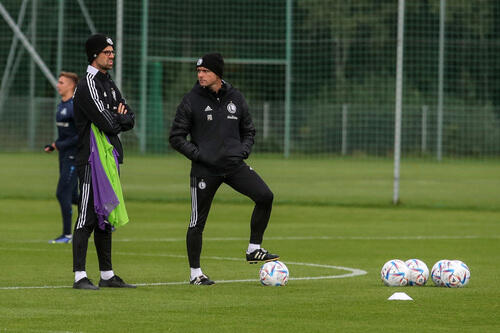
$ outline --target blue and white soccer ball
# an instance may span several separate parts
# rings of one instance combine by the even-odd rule
[[[470,270],[466,264],[459,260],[450,260],[452,261],[447,261],[441,271],[441,280],[444,286],[451,288],[458,288],[463,287],[469,283],[471,272],[470,274]]]
[[[284,286],[287,284],[289,276],[289,270],[283,262],[279,261],[273,261],[265,263],[261,266],[259,274],[260,278],[260,282],[265,286]]]
[[[417,286],[424,286],[428,280],[429,274],[429,270],[426,264],[422,261],[418,259],[410,259],[405,262],[408,267],[410,271],[409,285],[412,286],[416,285]]]
[[[393,259],[386,262],[383,266],[381,272],[381,278],[384,284],[387,286],[395,287],[400,286],[406,286],[409,282],[410,275],[410,271],[406,263],[401,260],[397,259]]]
[[[444,286],[444,284],[441,277],[442,275],[442,271],[449,261],[448,259],[442,259],[435,263],[431,270],[431,278],[436,286],[440,287]]]

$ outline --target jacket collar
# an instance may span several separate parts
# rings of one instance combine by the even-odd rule
[[[222,86],[218,93],[215,93],[206,88],[201,86],[197,80],[192,90],[201,95],[215,97],[222,97],[228,93],[232,88],[231,84],[223,80],[222,81]]]
[[[87,73],[91,73],[91,74],[95,75],[99,72],[98,69],[90,65],[88,65],[87,69]]]
[[[88,65],[87,69],[87,73],[93,74],[95,77],[102,80],[102,79],[107,78],[109,79],[110,77],[109,73],[105,73],[105,74],[101,72],[96,68],[90,65]]]

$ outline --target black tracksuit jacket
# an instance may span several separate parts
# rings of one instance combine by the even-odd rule
[[[245,100],[242,94],[228,83],[224,81],[222,87],[217,94],[201,86],[197,82],[189,93],[185,95],[177,109],[176,115],[171,128],[169,139],[171,146],[192,161],[191,175],[196,176],[224,175],[244,164],[243,160],[249,156],[254,141],[255,129]],[[186,138],[190,134],[190,141]]]
[[[123,150],[121,142],[118,136],[120,132],[129,130],[133,128],[135,123],[135,115],[125,101],[109,74],[100,72],[96,68],[89,65],[86,74],[78,83],[74,98],[74,115],[75,123],[78,133],[78,140],[76,161],[76,165],[80,166],[88,164],[90,149],[90,139],[91,123],[93,123],[102,131],[106,134],[110,142],[117,151],[119,163],[123,163]],[[121,114],[117,113],[119,102],[126,105],[127,114]]]

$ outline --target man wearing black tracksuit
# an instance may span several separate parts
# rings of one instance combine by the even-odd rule
[[[222,80],[224,62],[221,54],[213,53],[204,56],[197,61],[198,80],[192,89],[183,99],[177,109],[176,115],[171,128],[169,140],[172,147],[192,161],[190,186],[192,207],[190,222],[186,237],[188,256],[191,272],[190,283],[198,285],[210,285],[215,283],[202,272],[200,265],[200,258],[202,246],[202,235],[214,195],[221,184],[226,183],[237,191],[251,198],[256,203],[251,219],[251,228],[250,241],[246,256],[248,263],[254,263],[278,260],[279,256],[268,252],[260,246],[269,220],[272,206],[273,194],[266,184],[254,170],[243,161],[249,156],[254,141],[255,129],[246,102],[242,94],[227,82]],[[190,134],[190,140],[186,139]]]
[[[78,140],[76,162],[80,185],[79,214],[75,226],[73,237],[73,270],[75,274],[74,289],[99,289],[87,277],[85,268],[88,240],[92,232],[94,233],[94,241],[98,257],[101,278],[98,287],[116,287],[120,288],[129,287],[135,287],[124,282],[121,278],[114,274],[111,259],[111,243],[112,233],[110,224],[99,225],[98,218],[95,211],[92,181],[92,172],[89,160],[91,145],[91,124],[93,124],[106,135],[117,154],[118,163],[123,163],[123,149],[118,134],[133,128],[135,120],[134,114],[126,103],[117,87],[111,78],[108,72],[112,68],[114,59],[114,49],[112,39],[102,34],[95,34],[88,39],[85,45],[89,64],[86,74],[78,83],[74,98],[74,115],[76,127],[78,131]]]

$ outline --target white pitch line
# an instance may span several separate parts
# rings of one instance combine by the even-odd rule
[[[500,236],[496,235],[486,235],[482,236],[476,235],[463,235],[459,236],[445,235],[438,235],[434,236],[424,235],[416,235],[414,236],[382,236],[378,237],[366,236],[287,236],[265,237],[266,240],[280,241],[299,240],[452,240],[475,239],[500,239]],[[185,237],[175,238],[115,238],[120,236],[115,236],[114,242],[185,242]],[[248,237],[205,237],[203,241],[248,241]],[[4,243],[47,243],[47,241],[38,239],[39,240],[3,240]]]
[[[452,236],[448,236],[444,235],[440,236],[425,236],[385,236],[381,237],[359,236],[288,236],[266,237],[265,240],[281,241],[296,240],[437,240],[444,239],[442,240],[454,239],[458,240],[463,239],[499,239],[500,236],[478,236],[474,235]],[[121,239],[115,239],[116,242],[142,242],[140,241],[149,242],[185,242],[185,238],[158,238],[148,239],[126,238]],[[203,241],[247,241],[248,237],[205,237]]]
[[[23,327],[23,332],[27,332],[46,333],[83,333],[83,331],[76,331],[78,332],[72,331],[60,331],[50,330],[32,329],[24,329]],[[20,332],[17,330],[13,330],[5,328],[0,328],[0,332]]]
[[[30,289],[57,289],[70,288],[73,286],[14,286],[10,287],[0,287],[0,290],[11,290]]]
[[[338,270],[344,270],[350,272],[345,274],[307,277],[299,277],[291,278],[288,280],[308,280],[331,279],[336,279],[353,277],[367,274],[366,271],[359,269],[346,267],[312,263],[290,262],[286,262],[287,265],[294,265],[316,267]],[[71,288],[71,286],[14,286],[10,287],[0,287],[0,290],[12,290],[35,289],[56,289]],[[118,252],[114,254],[120,255],[141,256],[157,256],[162,257],[185,258],[187,257],[183,255],[163,254],[148,254],[136,253]],[[137,283],[134,285],[141,286],[156,286],[179,285],[186,285],[190,283],[187,281],[176,281],[174,282]],[[216,284],[231,283],[258,282],[258,279],[240,279],[236,280],[216,280]],[[245,261],[240,258],[210,256],[203,259],[221,260],[232,261]]]
[[[363,275],[367,274],[367,272],[363,270],[359,269],[346,267],[321,264],[310,263],[294,262],[287,261],[286,264],[289,265],[294,265],[314,267],[339,270],[345,270],[351,272],[346,274],[340,275],[335,275],[311,277],[304,277],[290,278],[290,280],[301,280],[324,279],[333,279],[351,277]],[[225,257],[213,256],[204,256],[203,259],[221,260],[230,261],[237,261],[244,262],[244,259],[238,258]],[[186,258],[186,255],[160,254],[151,254],[150,256],[157,256],[179,258]],[[223,283],[240,282],[257,281],[253,279],[249,279],[247,280],[228,280],[224,282],[223,280],[217,282]],[[144,254],[136,253],[118,252],[117,254],[123,255],[140,256],[144,256]]]

